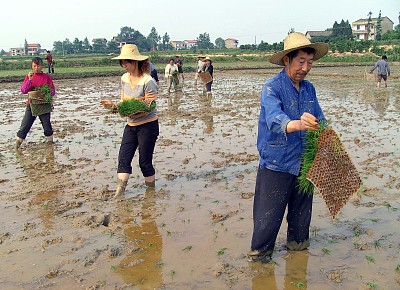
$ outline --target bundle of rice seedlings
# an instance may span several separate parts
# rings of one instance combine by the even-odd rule
[[[328,126],[328,122],[324,120],[319,122],[319,126],[320,126],[318,130],[308,130],[305,137],[306,141],[304,150],[301,157],[302,161],[301,162],[301,167],[300,174],[298,178],[299,184],[299,189],[303,192],[307,194],[312,195],[314,190],[314,186],[312,182],[311,182],[306,178],[307,174],[311,167],[316,155],[318,148],[318,139],[320,135]]]
[[[123,117],[127,117],[134,114],[146,112],[150,112],[155,109],[156,105],[156,103],[154,100],[149,103],[148,103],[144,101],[135,99],[130,99],[132,100],[125,100],[119,103],[118,108],[118,113]]]
[[[50,103],[53,101],[53,97],[51,95],[51,89],[49,85],[47,84],[46,84],[41,87],[35,87],[34,90],[28,93],[31,103],[36,104]]]

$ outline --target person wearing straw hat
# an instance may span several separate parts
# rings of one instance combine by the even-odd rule
[[[147,187],[151,188],[155,188],[155,170],[153,164],[153,155],[155,144],[159,134],[159,126],[156,108],[149,113],[138,113],[127,118],[127,123],[125,127],[119,151],[117,175],[117,186],[114,199],[123,199],[129,177],[132,172],[132,168],[131,163],[137,149],[139,149],[139,165],[143,175]],[[122,88],[121,101],[125,100],[136,99],[148,102],[154,101],[157,97],[158,87],[155,81],[150,75],[150,63],[147,56],[141,55],[136,45],[132,44],[126,44],[121,47],[120,55],[111,59],[119,61],[120,65],[127,71],[121,78],[121,86]],[[116,112],[119,104],[107,99],[100,102],[102,106]]]
[[[260,155],[259,167],[256,180],[253,213],[253,232],[250,251],[247,260],[253,262],[257,261],[270,262],[273,253],[277,236],[287,207],[287,241],[286,246],[288,250],[305,250],[309,245],[309,230],[312,208],[312,196],[299,192],[297,178],[300,172],[301,158],[304,147],[303,141],[307,130],[315,130],[319,128],[318,121],[326,119],[317,100],[315,88],[305,77],[312,67],[314,61],[318,60],[328,52],[328,46],[324,43],[311,43],[303,33],[293,32],[284,39],[284,49],[270,56],[269,62],[284,67],[281,72],[266,81],[260,96],[261,106],[258,125],[257,147]]]
[[[203,72],[203,69],[205,62],[204,63],[205,56],[201,55],[198,55],[197,60],[198,58],[197,64],[197,68],[195,76],[195,87],[197,84],[197,80],[199,76],[200,73]]]
[[[208,72],[213,80],[213,69],[212,60],[211,58],[207,56],[204,60],[205,63],[203,69],[204,72]],[[211,81],[205,84],[206,95],[209,96],[211,95],[211,88],[213,81],[212,79]]]

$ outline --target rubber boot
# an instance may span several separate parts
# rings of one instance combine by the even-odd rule
[[[150,182],[149,181],[145,181],[145,185],[148,187],[153,188],[155,188],[155,180]]]
[[[118,178],[117,181],[117,185],[116,192],[113,198],[113,199],[118,200],[122,200],[124,198],[124,194],[126,189],[127,183],[128,181],[127,180],[123,180]]]
[[[23,139],[19,138],[16,139],[15,150],[19,150],[21,145],[23,141]]]

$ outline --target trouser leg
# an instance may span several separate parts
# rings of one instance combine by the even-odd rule
[[[139,150],[139,165],[144,177],[149,177],[155,175],[155,170],[153,164],[153,155],[156,141],[158,137],[159,133],[159,127],[158,120],[152,122],[144,124],[139,126],[138,134]]]
[[[48,137],[53,135],[53,131],[50,119],[51,117],[51,113],[45,113],[47,114],[40,115],[39,118],[41,122],[42,126],[44,130],[44,134],[47,138]]]
[[[128,125],[126,125],[124,131],[120,147],[118,159],[118,166],[117,173],[127,173],[132,174],[132,166],[131,164],[136,150],[138,146],[138,140],[136,132],[136,128]]]
[[[37,117],[33,116],[31,110],[30,105],[27,105],[26,108],[24,116],[21,122],[21,125],[19,131],[17,132],[17,136],[22,139],[26,139],[26,137],[32,126],[36,118]]]
[[[286,207],[288,203],[288,199],[294,185],[293,175],[287,173],[277,172],[267,169],[263,169],[259,168],[257,174],[253,212],[253,220],[254,226],[251,247],[252,250],[257,250],[262,253],[267,253],[272,254],[274,249],[277,236],[282,222]]]
[[[309,238],[309,229],[311,221],[312,209],[312,205],[313,195],[304,193],[298,190],[298,183],[296,177],[295,181],[295,185],[290,196],[288,206],[287,220],[288,224],[287,233],[287,248],[290,250],[302,250],[306,249],[310,245]]]

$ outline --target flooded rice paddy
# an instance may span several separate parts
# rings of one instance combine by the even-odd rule
[[[400,79],[389,78],[389,88],[375,89],[375,83],[363,79],[364,67],[341,67],[337,68],[314,68],[308,78],[316,87],[321,106],[341,138],[362,177],[364,190],[353,197],[336,220],[332,221],[322,198],[316,194],[311,229],[311,246],[307,252],[286,252],[285,247],[286,224],[282,224],[272,264],[249,264],[246,260],[252,233],[252,205],[258,159],[256,138],[260,91],[266,78],[277,72],[269,70],[226,72],[216,72],[212,97],[208,98],[202,94],[200,84],[196,89],[191,75],[186,74],[181,91],[166,94],[165,83],[161,79],[158,103],[160,130],[154,157],[157,177],[156,191],[146,190],[135,156],[133,174],[128,183],[126,199],[121,202],[110,200],[115,190],[118,149],[125,123],[121,117],[107,113],[98,103],[103,98],[119,99],[119,77],[96,78],[54,81],[58,92],[52,119],[55,135],[55,145],[46,145],[39,119],[34,125],[19,155],[14,150],[14,138],[23,116],[25,96],[19,94],[20,83],[2,84],[0,90],[0,172],[0,194],[2,222],[0,226],[0,289],[7,289],[342,289],[400,289],[400,131]],[[392,72],[399,72],[399,66],[392,66]]]

